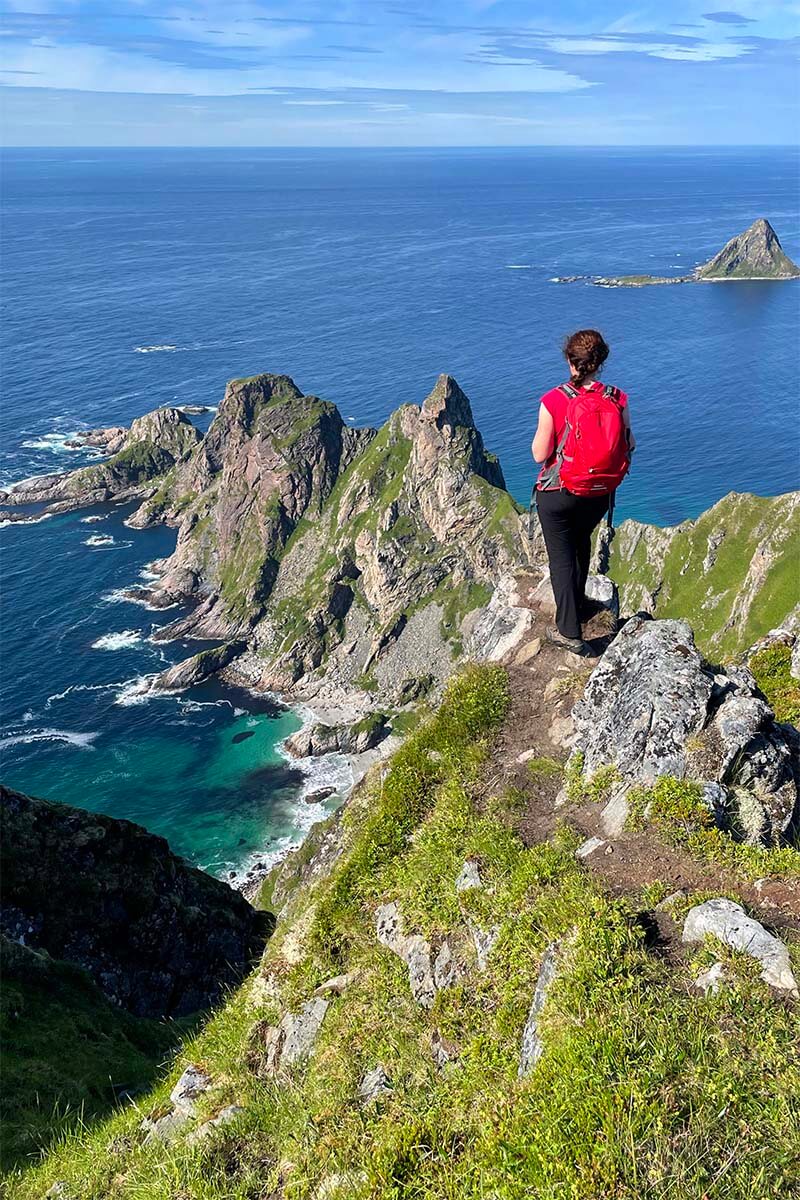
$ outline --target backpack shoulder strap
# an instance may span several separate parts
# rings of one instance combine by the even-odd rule
[[[604,387],[603,392],[603,396],[611,400],[616,403],[619,403],[621,396],[620,389],[610,384]]]
[[[569,384],[565,384],[559,385],[558,389],[569,399],[575,399],[579,394],[577,390]]]

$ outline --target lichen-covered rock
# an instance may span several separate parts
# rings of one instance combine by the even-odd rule
[[[141,1123],[141,1128],[147,1132],[146,1141],[171,1142],[189,1125],[195,1121],[197,1100],[212,1087],[212,1079],[200,1065],[191,1064],[184,1071],[170,1094],[171,1109],[156,1116],[145,1118]]]
[[[529,1074],[541,1056],[544,1048],[539,1032],[539,1020],[557,970],[559,944],[555,942],[549,944],[544,951],[531,1004],[525,1026],[523,1030],[519,1069],[518,1074],[523,1077]]]
[[[682,777],[685,773],[687,739],[703,730],[713,687],[712,677],[705,671],[689,625],[683,621],[650,621],[635,616],[626,623],[595,669],[580,700],[572,711],[576,734],[575,748],[583,753],[587,775],[612,762],[624,779],[650,782],[664,773]]]
[[[139,1017],[179,1016],[207,1008],[242,980],[274,924],[269,914],[257,912],[230,886],[192,867],[171,852],[166,841],[129,822],[56,803],[34,799],[0,787],[3,822],[0,926],[7,936],[87,969],[106,996]]]
[[[451,986],[464,975],[467,968],[456,938],[446,937],[433,945],[420,935],[406,933],[398,905],[393,902],[380,906],[375,915],[377,940],[398,956],[407,965],[410,989],[415,1000],[424,1008],[431,1008],[438,990]]]
[[[306,1060],[312,1052],[330,1004],[329,1000],[321,996],[315,996],[303,1003],[297,1011],[286,1012],[277,1026],[257,1025],[253,1033],[260,1044],[259,1070],[269,1075],[275,1075]]]
[[[729,671],[725,684],[726,692],[701,738],[707,770],[710,762],[716,779],[753,794],[763,807],[767,823],[766,838],[786,832],[793,821],[797,809],[800,772],[799,741],[787,726],[778,725],[768,704],[760,697],[755,681],[745,667]],[[757,835],[751,840],[762,841]]]
[[[738,823],[751,842],[774,841],[789,830],[797,816],[800,772],[800,738],[790,727],[777,722],[746,667],[733,667],[715,674],[702,662],[687,622],[633,617],[627,622],[597,666],[573,712],[575,732],[573,749],[584,754],[584,772],[590,776],[600,767],[613,763],[623,780],[603,810],[603,828],[610,837],[622,832],[627,814],[626,794],[631,784],[650,784],[661,774],[703,782],[704,796],[719,825],[726,826],[738,810]]]
[[[391,1080],[383,1064],[379,1063],[371,1070],[364,1075],[359,1084],[359,1096],[365,1105],[379,1100],[382,1096],[391,1094],[392,1090]]]
[[[784,943],[772,935],[757,921],[747,915],[741,906],[725,897],[706,901],[692,908],[687,915],[683,926],[682,939],[685,943],[702,942],[709,933],[733,949],[748,954],[762,964],[761,978],[774,989],[788,992],[796,997],[800,994],[792,971],[789,953]]]

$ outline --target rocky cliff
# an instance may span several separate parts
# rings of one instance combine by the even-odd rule
[[[193,868],[172,853],[164,840],[129,822],[30,797],[2,787],[2,855],[0,929],[10,940],[86,969],[108,1000],[140,1017],[176,1017],[208,1008],[243,977],[265,941],[271,925],[267,914],[255,912],[243,898],[225,884]]]
[[[619,588],[622,612],[631,613],[640,610],[662,617],[683,617],[692,623],[699,644],[707,655],[723,660],[743,653],[771,628],[783,625],[793,629],[800,624],[800,583],[797,571],[800,560],[800,491],[769,498],[731,492],[697,519],[667,529],[626,520],[619,528],[611,548],[609,571]]]
[[[207,434],[202,439],[181,413],[163,409],[133,423],[122,449],[100,464],[13,491],[1,499],[19,509],[32,504],[58,510],[107,499],[143,499],[128,523],[136,528],[162,522],[178,527],[176,552],[153,566],[160,578],[148,595],[155,605],[184,601],[190,612],[162,634],[225,639],[226,647],[213,661],[229,663],[236,645],[239,670],[249,682],[298,694],[363,692],[397,703],[442,684],[463,647],[465,617],[486,602],[500,577],[529,559],[525,517],[507,493],[498,460],[485,449],[467,398],[452,378],[443,375],[422,405],[402,405],[380,430],[349,428],[334,405],[302,393],[287,376],[261,375],[231,382]],[[160,684],[169,688],[208,672],[211,656],[167,674]],[[118,445],[119,430],[101,431],[108,446]],[[250,650],[244,656],[236,639],[246,639]]]

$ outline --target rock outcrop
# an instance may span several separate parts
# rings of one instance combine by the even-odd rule
[[[263,946],[273,923],[270,915],[254,910],[240,895],[224,883],[192,867],[172,853],[164,840],[129,822],[30,797],[2,787],[2,859],[0,928],[9,938],[85,968],[108,998],[139,1017],[179,1016],[207,1008],[240,981]]]
[[[757,279],[788,279],[800,277],[800,268],[785,253],[771,224],[765,218],[758,218],[743,232],[730,239],[719,253],[696,270],[695,277],[700,280]]]
[[[349,428],[334,405],[302,393],[289,377],[269,374],[231,382],[207,434],[201,438],[180,412],[162,409],[133,423],[125,448],[106,462],[12,495],[10,503],[53,502],[69,497],[70,507],[112,497],[146,496],[128,522],[135,529],[162,522],[178,527],[175,554],[151,566],[158,579],[145,596],[155,608],[190,600],[189,611],[159,636],[196,636],[233,642],[246,637],[251,652],[241,667],[249,684],[312,696],[321,687],[353,692],[368,678],[371,690],[401,705],[415,692],[436,690],[463,649],[463,617],[487,602],[498,578],[525,563],[529,554],[524,518],[506,490],[498,461],[485,449],[467,398],[452,378],[443,375],[422,405],[401,406],[380,430]],[[212,662],[205,658],[164,673],[158,686],[185,686]]]
[[[693,907],[687,915],[683,927],[682,940],[687,943],[701,942],[711,934],[732,949],[749,955],[762,963],[761,978],[776,990],[788,992],[796,997],[800,996],[786,945],[766,930],[761,923],[748,916],[740,905],[726,898],[719,898],[706,901]]]
[[[650,785],[663,774],[707,782],[709,800],[720,820],[735,819],[747,837],[756,843],[776,841],[792,828],[798,816],[798,790],[800,786],[800,736],[789,726],[778,723],[748,670],[741,666],[715,672],[704,663],[694,644],[691,627],[685,621],[633,618],[626,623],[589,678],[583,697],[574,708],[575,751],[583,755],[583,768],[588,777],[604,766],[614,765],[622,782],[619,794],[611,798],[606,828],[618,827],[625,817],[624,792],[634,784]]]
[[[200,433],[182,412],[173,408],[162,408],[135,419],[127,433],[116,428],[96,431],[85,436],[96,440],[86,442],[113,453],[106,461],[65,474],[42,476],[0,493],[0,506],[45,505],[49,511],[67,511],[103,502],[135,499],[150,491],[151,481],[160,480],[188,455],[201,439]]]

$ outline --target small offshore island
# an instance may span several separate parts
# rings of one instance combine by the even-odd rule
[[[565,283],[584,281],[603,287],[637,287],[705,282],[786,280],[800,278],[800,268],[784,252],[775,230],[766,218],[758,218],[743,232],[730,239],[718,254],[686,276],[658,276],[647,274],[633,274],[609,277],[594,277],[578,275],[557,277],[552,282]]]

